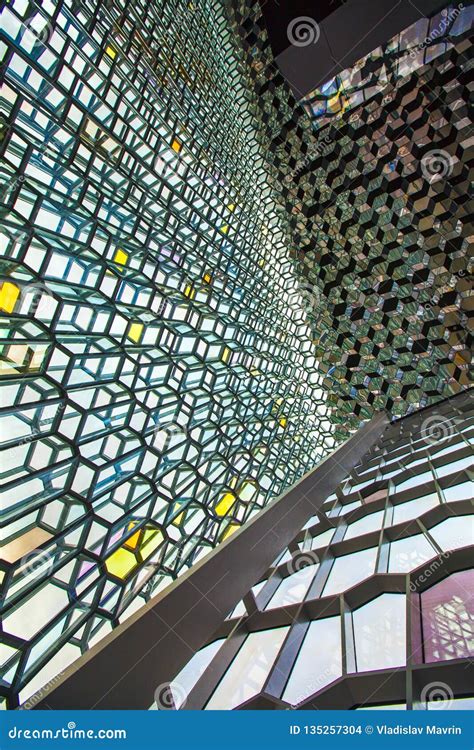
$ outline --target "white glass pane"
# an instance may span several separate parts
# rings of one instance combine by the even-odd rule
[[[353,612],[354,636],[356,652],[357,672],[389,668],[404,665],[406,660],[406,600],[404,595],[394,594],[383,594],[372,601]]]
[[[335,529],[331,528],[312,538],[310,541],[309,549],[313,550],[319,548],[326,547],[330,542],[334,534]]]
[[[315,693],[331,682],[340,677],[342,672],[340,620],[339,616],[313,621],[310,625],[299,652],[283,694],[283,700],[293,705],[300,703],[305,698]]]
[[[436,551],[423,534],[419,534],[399,540],[390,543],[389,572],[394,572],[406,573],[416,568],[423,563],[437,555]]]
[[[474,493],[474,482],[469,480],[459,484],[449,487],[443,490],[444,496],[447,502],[463,500],[464,499],[473,499]]]
[[[207,709],[220,710],[231,709],[239,705],[260,692],[288,632],[289,627],[275,629],[251,633],[246,639],[226,673],[206,706]]]
[[[170,685],[173,698],[176,708],[178,708],[185,703],[187,697],[198,680],[207,668],[222,644],[226,640],[222,638],[217,640],[198,651],[178,674]]]
[[[353,502],[343,506],[341,510],[341,515],[345,515],[361,505],[361,501],[357,501]]]
[[[244,604],[243,600],[241,600],[226,618],[227,620],[242,616],[242,615],[246,614],[246,608]]]
[[[305,567],[282,580],[265,609],[272,609],[278,607],[289,605],[303,601],[309,587],[319,566],[318,564],[314,564]]]
[[[444,551],[474,544],[474,524],[473,522],[474,516],[470,515],[449,518],[429,530],[430,534]]]
[[[350,539],[365,533],[368,533],[375,530],[380,530],[382,526],[384,512],[383,510],[368,515],[356,521],[348,526],[345,534],[344,539]]]
[[[433,480],[433,476],[431,471],[427,471],[420,474],[415,474],[409,477],[403,481],[399,484],[397,482],[395,489],[396,493],[427,483]]]
[[[431,494],[420,497],[405,503],[394,506],[393,524],[403,523],[418,517],[431,508],[438,504],[439,501],[436,493],[431,493]]]
[[[462,471],[466,469],[472,469],[473,465],[473,460],[471,456],[467,456],[466,458],[460,459],[449,464],[444,465],[436,469],[436,473],[438,477],[449,476],[447,475],[457,474]]]
[[[350,588],[357,583],[371,575],[374,571],[377,550],[376,546],[368,549],[336,558],[333,565],[327,582],[323,592],[323,596],[339,593]]]

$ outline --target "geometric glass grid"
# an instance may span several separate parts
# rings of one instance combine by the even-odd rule
[[[1,527],[2,693],[13,707],[58,673],[303,474],[335,445],[336,438],[287,248],[286,224],[276,211],[266,156],[269,144],[246,79],[245,59],[220,2],[210,0],[194,5],[171,0],[99,2],[10,0],[3,8],[0,52],[5,81],[1,96],[1,261],[3,498]]]
[[[435,32],[426,20],[401,35],[408,48],[397,51],[400,40],[387,44],[373,62],[362,59],[346,75],[354,81],[355,92],[349,108],[343,105],[333,117],[313,119],[304,100],[297,102],[273,58],[259,3],[241,0],[235,14],[245,46],[261,114],[270,138],[274,183],[280,185],[280,209],[289,224],[291,257],[296,261],[317,356],[338,421],[353,427],[383,408],[400,417],[469,387],[472,340],[472,261],[469,256],[470,228],[469,196],[472,165],[469,155],[471,124],[469,115],[472,3],[453,9],[449,6],[439,22],[445,38],[433,35],[433,44],[425,45],[424,29]],[[382,86],[378,76],[384,67],[389,71]],[[358,97],[360,83],[365,97]]]

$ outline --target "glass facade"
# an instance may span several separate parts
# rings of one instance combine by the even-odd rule
[[[335,437],[291,261],[286,252],[286,223],[276,212],[266,155],[269,142],[249,88],[243,53],[221,2],[46,0],[39,6],[20,0],[10,0],[2,7],[0,48],[4,83],[1,95],[1,252],[0,307],[2,318],[2,543],[2,693],[13,706],[39,688],[242,524],[334,447]]]
[[[472,509],[474,494],[474,398],[454,398],[437,408],[437,415],[455,425],[448,434],[433,439],[425,434],[433,414],[429,409],[390,424],[378,444],[350,474],[290,543],[283,559],[277,560],[246,600],[248,612],[230,618],[218,634],[227,637],[216,655],[220,665],[201,676],[199,695],[189,692],[185,706],[190,709],[215,707],[210,698],[227,676],[227,654],[234,639],[288,630],[260,691],[240,701],[247,708],[349,709],[373,706],[416,709],[435,709],[438,674],[426,667],[443,663],[449,706],[470,696],[466,666],[474,655],[474,611],[472,553],[474,542],[474,517]],[[470,492],[467,500],[446,499],[446,490],[463,480]],[[218,708],[237,708],[235,702],[223,701]],[[323,546],[310,544],[314,538],[327,542]],[[444,468],[442,480],[436,479],[440,465]],[[261,653],[257,649],[252,658],[258,663]],[[334,509],[350,509],[347,513],[334,514]],[[393,474],[394,463],[400,461],[398,472]],[[407,512],[395,514],[407,505]]]

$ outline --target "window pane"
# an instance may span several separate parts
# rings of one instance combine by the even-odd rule
[[[318,568],[318,564],[307,566],[282,580],[265,609],[271,609],[301,602],[304,598]]]
[[[438,504],[439,501],[436,493],[432,493],[398,505],[394,506],[393,524],[405,522],[418,517],[431,508]]]
[[[464,515],[466,516],[454,517],[447,519],[429,530],[430,534],[444,551],[470,545],[474,544],[474,531],[473,520],[474,516],[470,515]]]
[[[396,594],[383,594],[372,601],[353,612],[354,635],[356,654],[357,671],[368,671],[404,665],[406,661],[406,600],[404,595]]]
[[[348,539],[353,538],[362,534],[381,529],[383,521],[384,512],[383,510],[378,512],[370,514],[356,521],[348,526],[345,534],[344,539]]]
[[[421,594],[425,661],[430,662],[470,657],[474,654],[473,631],[472,624],[473,620],[474,590],[474,569],[454,573]]]
[[[187,697],[199,679],[211,662],[213,658],[225,640],[222,638],[206,646],[198,651],[178,674],[171,684],[171,690],[176,708],[178,708],[185,702]]]
[[[449,487],[443,490],[444,495],[446,502],[455,501],[459,501],[465,499],[473,499],[474,491],[474,482],[468,480],[459,484]]]
[[[251,633],[246,639],[207,705],[207,709],[221,710],[234,708],[259,693],[262,688],[281,647],[289,629],[288,627]]]
[[[300,703],[303,699],[315,693],[342,675],[340,617],[333,617],[314,621],[310,625],[299,652],[283,695],[283,699],[293,705]]]
[[[408,572],[416,568],[423,563],[437,555],[435,548],[429,542],[422,533],[389,543],[390,544],[389,572],[399,572],[403,573]]]
[[[368,549],[340,557],[336,558],[333,565],[327,582],[323,592],[323,596],[339,593],[350,588],[360,581],[371,575],[374,571],[377,550],[376,546]]]

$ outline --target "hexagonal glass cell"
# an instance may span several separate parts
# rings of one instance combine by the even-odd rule
[[[474,608],[474,568],[457,572],[452,574],[428,589],[421,593],[421,611],[423,634],[424,662],[432,662],[450,660],[460,658],[471,658],[474,654],[474,642],[472,630],[472,624]]]
[[[439,503],[439,499],[437,493],[430,493],[430,494],[419,497],[413,500],[395,505],[393,515],[393,525],[411,520],[418,517]]]
[[[283,693],[282,699],[293,705],[301,703],[305,698],[317,692],[342,675],[341,625],[339,616],[311,621],[297,656]]]
[[[205,709],[221,710],[234,708],[258,694],[261,690],[267,678],[290,627],[283,627],[255,632],[248,635],[207,704]]]
[[[195,653],[190,660],[174,679],[170,684],[171,691],[176,710],[185,705],[187,698],[194,687],[211,662],[221,646],[226,640],[222,638],[207,645]]]
[[[308,565],[283,579],[276,590],[265,608],[267,610],[291,605],[302,602],[319,567],[318,563],[313,565]]]
[[[448,502],[460,501],[466,499],[474,499],[474,481],[468,480],[443,489],[444,499]]]
[[[416,568],[437,555],[437,551],[423,534],[417,534],[390,543],[389,563],[388,572],[393,573],[406,573]]]
[[[372,547],[363,550],[335,558],[330,574],[323,591],[323,596],[335,594],[345,591],[374,573],[375,564],[377,553],[377,547]]]
[[[429,533],[437,543],[443,550],[450,550],[474,544],[474,515],[468,514],[469,515],[458,516],[449,518],[429,529]]]
[[[383,522],[384,514],[385,510],[383,510],[367,515],[349,525],[344,536],[344,539],[350,539],[361,535],[367,533],[381,529]]]
[[[359,672],[384,669],[401,666],[406,663],[406,597],[402,594],[385,593],[357,609],[352,613],[356,662],[356,671]]]

